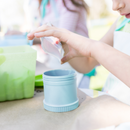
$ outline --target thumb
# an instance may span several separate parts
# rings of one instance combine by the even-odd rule
[[[61,60],[61,64],[65,64],[64,63],[69,61],[69,60],[73,58],[73,55],[71,53],[67,53]]]

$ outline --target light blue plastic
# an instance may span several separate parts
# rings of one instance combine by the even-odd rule
[[[12,36],[8,36],[0,37],[0,47],[7,46],[16,46],[29,45],[31,46],[33,44],[33,40],[28,41],[26,35],[10,35]]]
[[[76,76],[76,72],[72,70],[50,70],[52,71],[48,71],[43,74],[44,86],[44,98],[45,98],[43,102],[44,104],[44,108],[49,111],[56,112],[65,112],[70,111],[76,109],[79,105],[79,101],[77,97]]]
[[[74,80],[72,79],[76,78],[76,74],[74,70],[50,70],[52,71],[48,71],[44,73],[45,77],[44,75],[44,80],[48,81],[49,80],[50,82],[50,79],[52,83],[52,81],[55,82],[59,82],[59,79],[61,81]]]

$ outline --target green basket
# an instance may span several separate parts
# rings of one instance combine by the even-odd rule
[[[18,99],[29,98],[33,97],[34,93],[35,78],[36,60],[36,51],[34,50],[29,46],[14,46],[12,47],[0,47],[0,101],[14,100]]]

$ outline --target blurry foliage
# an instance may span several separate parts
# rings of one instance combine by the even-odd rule
[[[19,12],[23,15],[24,15],[24,12],[23,8],[24,0],[18,0],[16,1],[18,4],[19,8]]]
[[[104,18],[108,16],[109,14],[109,10],[105,0],[92,0],[92,5],[89,10],[90,10],[90,15],[88,16],[92,19],[95,19]]]

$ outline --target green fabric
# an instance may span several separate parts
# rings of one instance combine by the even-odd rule
[[[121,16],[123,17],[120,17],[117,23],[117,26],[116,31],[120,31],[130,33],[130,19],[125,18],[125,16]]]
[[[46,11],[46,7],[49,1],[50,0],[42,0],[41,6],[42,5],[41,13],[42,19],[45,17]]]
[[[42,0],[41,6],[42,5],[41,13],[42,19],[45,17],[46,13],[46,7],[48,3],[49,1],[51,6],[51,7],[53,10],[55,14],[55,17],[58,18],[59,16],[58,10],[57,10],[55,1],[53,0]]]
[[[89,76],[87,77],[95,76],[96,72],[96,71],[95,67],[93,70],[88,73],[84,74],[84,76]]]
[[[96,76],[91,76],[90,78],[90,82],[89,89],[91,89],[101,91],[105,83],[109,73],[109,71],[102,66],[98,66],[97,68],[96,66]]]

